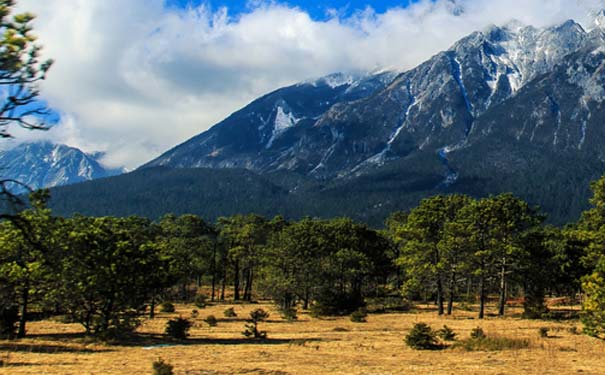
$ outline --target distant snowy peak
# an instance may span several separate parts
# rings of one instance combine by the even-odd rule
[[[92,156],[85,153],[78,149],[64,145],[47,142],[37,142],[35,143],[24,143],[6,151],[0,152],[0,178],[19,181],[33,189],[51,187],[75,183],[120,174],[123,170],[106,169]],[[15,192],[20,192],[24,189],[15,188]]]

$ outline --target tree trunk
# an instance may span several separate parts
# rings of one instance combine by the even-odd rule
[[[505,308],[507,283],[506,282],[506,259],[503,259],[500,276],[500,286],[499,305],[499,309],[498,314],[500,317],[504,316]]]
[[[437,282],[437,297],[438,315],[443,315],[444,313],[444,307],[443,288],[442,281],[440,277],[438,277]]]
[[[155,315],[155,297],[152,297],[150,305],[150,310],[149,319],[154,319]]]
[[[239,270],[239,260],[235,260],[234,269],[234,301],[239,301],[240,299],[240,284],[239,275],[240,271]]]
[[[253,277],[254,273],[252,267],[249,272],[248,277],[249,277],[247,285],[248,285],[248,297],[247,301],[251,302],[252,300],[252,293],[253,281]]]
[[[453,310],[454,294],[455,284],[456,274],[452,273],[450,280],[449,291],[449,296],[447,308],[447,316],[452,315]]]
[[[215,300],[216,277],[216,249],[217,245],[215,239],[213,246],[212,258],[211,267],[212,276],[211,287],[211,302],[214,302]]]
[[[244,289],[243,300],[245,301],[249,301],[250,285],[249,286],[250,278],[250,268],[246,267],[243,273],[244,283]]]
[[[309,295],[310,293],[308,288],[305,288],[305,296],[303,300],[303,308],[304,310],[308,310],[309,306],[309,301],[310,297]]]
[[[485,277],[481,276],[480,281],[480,298],[479,315],[479,319],[483,319],[484,318],[485,300],[485,283],[484,278]]]
[[[226,282],[226,275],[224,275],[222,280],[221,291],[220,300],[223,301],[225,300]]]
[[[24,338],[26,335],[26,326],[28,309],[29,297],[29,282],[26,282],[22,291],[21,296],[21,305],[19,321],[19,327],[17,335],[18,338]]]

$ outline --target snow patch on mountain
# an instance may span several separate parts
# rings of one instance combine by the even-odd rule
[[[291,112],[286,113],[282,106],[277,106],[272,135],[267,144],[265,148],[270,148],[275,140],[289,129],[295,126],[301,119],[296,118]]]

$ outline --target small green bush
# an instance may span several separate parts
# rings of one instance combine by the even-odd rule
[[[547,338],[548,337],[549,329],[548,327],[540,327],[538,331],[540,337],[545,338]]]
[[[191,318],[196,319],[198,316],[199,318],[199,311],[197,309],[193,309],[191,313]]]
[[[194,305],[199,308],[201,309],[206,307],[207,305],[207,301],[208,297],[202,294],[197,294],[194,298]]]
[[[204,320],[210,327],[214,327],[218,325],[218,321],[216,317],[213,315],[208,315]]]
[[[173,375],[173,366],[165,362],[160,357],[158,360],[153,362],[153,375]]]
[[[350,317],[350,321],[357,323],[363,323],[367,321],[366,317],[367,319],[368,314],[366,310],[367,309],[361,308],[352,313]]]
[[[405,338],[406,344],[413,349],[420,350],[431,350],[438,349],[439,347],[437,340],[436,334],[430,326],[424,323],[416,323],[410,332]]]
[[[446,325],[444,325],[443,328],[437,331],[437,336],[443,340],[446,341],[455,341],[457,334],[450,328]]]
[[[249,338],[258,339],[267,339],[267,331],[260,331],[258,328],[258,323],[264,321],[269,317],[269,313],[264,310],[259,308],[255,310],[250,313],[250,317],[247,321],[248,323],[246,324],[242,333],[245,337]]]
[[[234,307],[230,307],[230,308],[225,309],[223,313],[226,318],[230,318],[237,317],[237,313],[235,311]]]
[[[160,312],[167,313],[174,313],[175,311],[175,305],[170,302],[165,302],[160,305]]]
[[[473,339],[479,339],[487,337],[484,331],[481,327],[476,327],[471,331],[470,336]]]
[[[525,339],[502,337],[482,337],[478,338],[472,338],[460,341],[455,344],[453,348],[460,348],[467,351],[490,351],[513,350],[525,349],[529,347],[529,340]]]
[[[182,340],[188,338],[188,332],[192,325],[192,322],[187,319],[181,317],[177,317],[179,318],[169,320],[167,323],[165,333],[169,336],[173,338]]]
[[[297,320],[297,311],[295,307],[291,307],[284,309],[280,309],[280,314],[282,318],[288,321],[292,321]]]

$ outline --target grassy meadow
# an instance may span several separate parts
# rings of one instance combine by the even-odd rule
[[[511,308],[503,319],[490,315],[482,321],[475,319],[475,311],[456,311],[452,317],[440,317],[430,308],[421,306],[409,313],[369,314],[366,323],[352,323],[348,317],[317,319],[303,313],[293,322],[282,320],[272,304],[220,305],[200,309],[188,340],[180,342],[168,339],[162,335],[168,319],[180,316],[190,318],[195,306],[177,305],[176,313],[159,313],[156,319],[145,322],[139,329],[139,338],[127,343],[112,345],[93,342],[84,337],[80,326],[52,321],[31,322],[27,339],[13,341],[0,341],[0,359],[4,364],[0,369],[0,374],[53,374],[62,375],[123,374],[152,374],[152,362],[160,358],[173,365],[175,374],[184,375],[254,374],[263,375],[349,374],[368,375],[413,374],[603,374],[605,367],[605,342],[580,334],[581,324],[574,320],[558,322],[525,320],[519,317],[520,308]],[[470,351],[456,346],[438,351],[416,351],[407,347],[403,339],[416,322],[426,322],[436,329],[447,325],[457,333],[459,340],[467,338],[473,328],[480,326],[489,337],[499,337],[528,342],[527,348],[498,350],[490,349]],[[259,307],[269,310],[272,316],[258,328],[268,331],[268,341],[246,340],[241,334],[248,312]],[[210,327],[203,321],[210,314],[220,319],[216,327]],[[224,319],[223,311],[233,305],[238,317]],[[540,337],[539,329],[547,326],[549,337]]]

